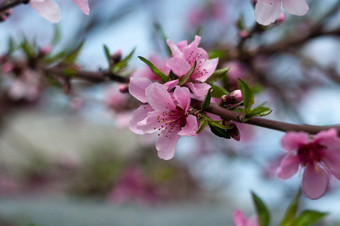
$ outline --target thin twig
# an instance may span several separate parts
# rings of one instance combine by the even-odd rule
[[[30,0],[13,0],[15,1],[5,2],[2,4],[0,4],[0,12],[2,12],[15,7],[20,5],[21,4],[28,4]]]

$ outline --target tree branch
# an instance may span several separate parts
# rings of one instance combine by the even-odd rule
[[[240,113],[223,108],[216,104],[210,104],[206,111],[210,113],[218,115],[222,118],[228,120],[236,121],[237,122],[249,124],[261,127],[280,131],[284,132],[293,131],[302,131],[311,134],[315,134],[321,131],[326,130],[333,128],[337,130],[340,136],[340,125],[317,126],[311,125],[303,125],[283,122],[272,120],[257,117],[253,117],[246,121],[247,122],[242,122],[241,117],[241,113]],[[192,103],[195,108],[200,108],[202,102],[193,99]]]
[[[30,0],[15,0],[8,2],[9,1],[2,3],[4,4],[0,4],[0,12],[2,12],[15,7],[21,4],[28,4]]]

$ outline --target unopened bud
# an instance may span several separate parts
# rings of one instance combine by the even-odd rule
[[[276,20],[276,22],[280,22],[279,23],[284,21],[285,19],[285,15],[282,11],[279,16]]]
[[[239,32],[239,36],[244,39],[245,38],[249,37],[249,32],[246,30],[244,29]]]
[[[127,84],[123,84],[119,86],[119,91],[122,93],[128,93],[129,91],[129,86]]]
[[[120,49],[118,50],[112,55],[111,54],[111,59],[114,64],[120,62],[122,57],[121,50]]]
[[[226,129],[226,130],[233,139],[237,141],[240,141],[240,132],[238,128],[235,123],[232,123],[231,121],[230,126],[233,128],[229,129]]]
[[[222,105],[232,105],[240,103],[242,100],[242,94],[241,90],[235,90],[233,91],[227,95],[224,95],[221,97]]]

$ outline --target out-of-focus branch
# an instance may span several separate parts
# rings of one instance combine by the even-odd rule
[[[216,104],[210,104],[206,111],[214,114],[218,115],[224,119],[253,125],[266,128],[285,132],[292,131],[301,131],[306,132],[310,134],[315,134],[321,131],[326,130],[333,128],[337,130],[340,136],[340,125],[317,126],[311,125],[307,125],[295,124],[266,119],[257,117],[253,117],[244,122],[241,120],[242,114],[237,112],[226,109]],[[194,100],[192,103],[195,108],[200,108],[202,102]]]
[[[110,72],[104,71],[93,72],[91,71],[78,71],[76,70],[72,73],[74,74],[73,78],[75,78],[88,81],[90,82],[99,83],[107,81],[115,81],[121,83],[127,83],[129,82],[129,78],[123,77]],[[55,68],[50,68],[43,70],[47,73],[53,74],[54,75],[65,76],[66,74],[64,69],[59,69],[61,68],[53,67]]]
[[[15,0],[11,1],[6,1],[2,4],[0,4],[0,12],[2,12],[15,7],[21,4],[28,4],[30,0]]]

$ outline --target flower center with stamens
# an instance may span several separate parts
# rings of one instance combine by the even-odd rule
[[[299,148],[297,152],[298,155],[300,160],[301,164],[305,166],[308,163],[316,162],[320,162],[321,160],[321,155],[320,151],[326,147],[316,143],[309,143],[311,144],[304,145]]]

